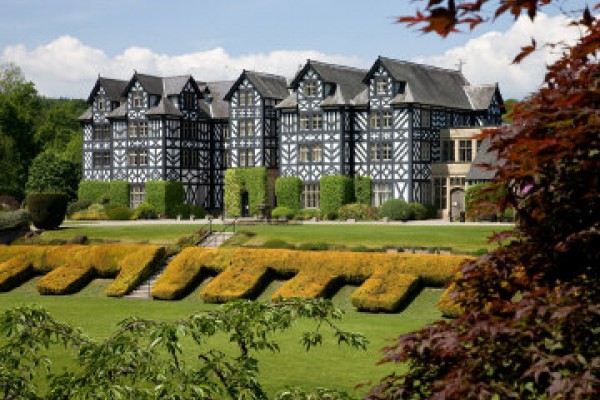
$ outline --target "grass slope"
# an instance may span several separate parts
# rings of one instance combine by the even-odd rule
[[[349,247],[362,245],[369,247],[395,246],[400,247],[450,247],[457,253],[471,253],[477,250],[491,248],[486,240],[492,233],[510,229],[505,226],[459,226],[369,225],[360,225],[288,225],[278,226],[272,225],[238,226],[238,231],[247,231],[257,233],[252,237],[238,235],[232,241],[231,246],[246,245],[257,246],[269,240],[280,239],[295,244],[323,242],[331,244],[341,244]],[[47,241],[55,239],[69,239],[76,235],[85,235],[92,239],[117,240],[128,242],[145,242],[166,244],[173,243],[181,236],[190,235],[203,225],[152,224],[154,225],[105,226],[69,226],[56,231],[43,232],[42,240]]]
[[[340,325],[347,329],[362,332],[369,337],[371,344],[366,352],[351,350],[345,347],[338,347],[330,337],[322,347],[306,353],[299,342],[301,333],[308,322],[301,323],[278,338],[281,348],[281,353],[264,353],[259,356],[261,363],[261,379],[269,393],[273,394],[287,386],[301,386],[306,388],[327,387],[345,390],[360,396],[366,389],[354,392],[355,385],[375,381],[392,370],[392,366],[376,366],[382,348],[400,334],[412,331],[441,318],[434,305],[441,295],[441,289],[425,289],[406,310],[399,314],[370,314],[355,312],[348,299],[355,287],[343,287],[334,298],[334,302],[347,312]],[[171,320],[186,316],[200,309],[211,310],[218,306],[203,304],[196,292],[179,302],[164,302],[106,298],[102,292],[111,280],[97,280],[77,294],[69,296],[39,296],[35,288],[37,278],[10,292],[0,294],[0,312],[16,306],[36,304],[49,310],[56,319],[82,328],[87,334],[97,338],[105,337],[115,330],[117,322],[129,316],[134,316],[159,320]],[[53,354],[57,359],[57,366],[63,365],[68,361],[63,349],[56,349]],[[221,348],[229,347],[226,338],[216,338],[212,344]],[[194,362],[194,354],[188,351],[188,362]],[[274,291],[279,283],[275,281],[268,290]]]

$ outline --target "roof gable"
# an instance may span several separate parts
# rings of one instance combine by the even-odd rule
[[[245,79],[249,80],[262,97],[269,98],[277,100],[281,100],[288,96],[289,94],[285,77],[276,75],[244,70],[224,97],[224,101],[229,101],[233,96]]]
[[[88,104],[93,103],[94,98],[100,88],[100,87],[104,88],[106,94],[111,101],[115,101],[120,102],[123,100],[123,92],[128,83],[128,81],[114,79],[101,77],[98,77],[94,87],[90,93],[87,100]]]

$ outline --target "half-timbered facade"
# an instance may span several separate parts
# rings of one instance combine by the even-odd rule
[[[275,105],[288,96],[288,92],[286,79],[280,76],[244,70],[223,99],[229,103],[229,125],[228,136],[225,141],[225,151],[227,166],[231,168],[262,167],[273,169],[278,168],[279,155],[278,150],[278,123]]]
[[[216,93],[218,106],[212,103],[211,84],[199,85],[190,75],[164,78],[136,73],[128,82],[103,78],[99,78],[88,100],[90,107],[79,119],[82,123],[84,135],[83,150],[83,175],[85,180],[124,180],[130,183],[130,205],[134,207],[144,200],[145,182],[152,180],[163,180],[180,181],[184,186],[186,203],[202,205],[206,207],[220,207],[222,203],[223,157],[223,132],[227,119],[227,104],[220,99],[228,87]]]
[[[303,206],[308,207],[318,207],[319,178],[326,175],[352,175],[354,171],[353,118],[352,101],[364,88],[361,82],[367,71],[348,67],[328,64],[310,60],[298,72],[290,84],[291,94],[276,106],[280,111],[280,176],[293,176],[301,178],[304,182],[303,195]]]

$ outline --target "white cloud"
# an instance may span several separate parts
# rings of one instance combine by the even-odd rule
[[[522,17],[505,32],[489,32],[469,41],[464,45],[447,50],[444,54],[437,56],[421,57],[414,61],[454,69],[461,58],[467,63],[463,66],[463,73],[468,80],[473,83],[491,83],[498,82],[504,98],[522,98],[534,91],[541,85],[546,71],[545,66],[559,58],[559,49],[551,50],[547,48],[533,53],[519,64],[512,64],[512,60],[519,53],[522,46],[530,44],[532,37],[537,40],[538,49],[543,47],[545,43],[564,41],[572,43],[578,37],[579,33],[576,28],[568,26],[569,20],[561,15],[550,17],[542,13],[536,17],[533,23],[527,17]]]
[[[109,56],[102,50],[91,47],[72,36],[63,36],[31,50],[20,44],[6,47],[0,55],[0,63],[13,62],[20,66],[28,79],[34,81],[40,93],[49,96],[86,97],[98,75],[123,79],[130,79],[134,69],[140,72],[159,75],[192,74],[197,80],[206,81],[235,79],[243,69],[257,70],[291,77],[308,58],[339,64],[368,68],[375,60],[349,56],[325,54],[309,50],[282,50],[262,53],[233,56],[220,47],[205,51],[176,55],[157,54],[150,49],[141,47],[131,47],[114,56]],[[550,17],[539,13],[534,24],[522,17],[505,32],[489,32],[470,40],[462,46],[453,48],[438,56],[428,56],[419,58],[413,61],[454,69],[459,58],[464,60],[463,73],[473,83],[489,83],[498,82],[505,98],[514,97],[521,98],[536,89],[542,82],[546,65],[559,57],[548,50],[536,52],[519,65],[511,65],[512,59],[518,54],[520,47],[529,43],[531,37],[548,42],[572,40],[577,37],[577,30],[568,26],[568,20],[563,16]]]
[[[301,51],[283,50],[235,57],[229,54],[222,48],[217,48],[206,51],[172,56],[154,53],[150,49],[139,47],[132,47],[113,57],[109,57],[104,51],[87,46],[75,37],[63,36],[47,44],[29,51],[24,45],[7,46],[0,57],[1,63],[14,62],[22,68],[27,79],[32,80],[40,93],[48,96],[87,97],[98,74],[103,76],[124,79],[129,79],[134,71],[162,76],[181,74],[191,74],[197,79],[203,81],[229,80],[236,79],[243,69],[262,71],[291,77],[308,58],[344,65],[368,65],[372,60],[362,60],[357,57],[324,54],[316,51]]]

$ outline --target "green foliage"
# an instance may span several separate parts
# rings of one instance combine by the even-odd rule
[[[38,155],[33,161],[29,169],[29,176],[25,187],[27,193],[60,192],[66,193],[70,199],[75,199],[79,182],[78,175],[78,166],[69,161],[62,160],[54,153],[47,151]]]
[[[275,304],[244,301],[231,302],[214,311],[201,311],[174,322],[159,322],[131,317],[121,322],[116,332],[99,341],[93,340],[78,329],[56,321],[44,310],[37,308],[18,308],[6,311],[0,317],[0,367],[3,372],[3,392],[6,398],[40,399],[45,393],[44,385],[54,398],[86,399],[91,398],[179,399],[192,398],[267,399],[266,394],[259,380],[260,364],[256,353],[266,351],[278,352],[280,332],[289,331],[297,320],[305,320],[314,323],[315,328],[302,334],[301,343],[307,351],[319,345],[324,341],[324,330],[329,330],[338,344],[344,344],[356,349],[365,349],[369,342],[363,335],[340,329],[336,323],[344,313],[332,305],[329,300],[291,300]],[[217,335],[223,335],[229,338],[232,348],[210,347],[211,339]],[[74,362],[58,366],[49,360],[58,353],[67,353]],[[196,363],[183,362],[182,348],[185,337],[187,351],[194,353]],[[53,376],[47,383],[38,378],[48,372]],[[48,352],[48,348],[60,350]]]
[[[96,203],[93,203],[86,209],[74,212],[70,217],[71,219],[76,220],[103,220],[108,218],[105,211],[105,205]]]
[[[297,387],[293,387],[280,392],[276,395],[275,400],[351,400],[355,398],[344,392],[341,392],[324,388],[316,388],[314,392],[309,392]]]
[[[354,203],[350,203],[342,206],[339,210],[339,219],[344,220],[348,219],[365,220],[369,220],[376,219],[377,215],[377,210],[367,204]]]
[[[370,177],[360,176],[355,176],[354,179],[354,196],[356,203],[360,204],[371,205],[371,186],[372,180]]]
[[[226,215],[236,217],[242,215],[241,204],[241,195],[243,191],[247,191],[249,198],[249,214],[254,215],[262,213],[258,206],[267,204],[267,169],[263,167],[256,167],[254,168],[241,168],[229,169],[225,172],[224,187],[224,203]]]
[[[201,219],[205,217],[206,213],[204,207],[195,205],[181,204],[173,208],[173,214],[182,218],[187,219],[193,216],[194,218]]]
[[[278,207],[286,207],[292,210],[299,210],[301,206],[302,180],[296,177],[279,177],[275,183],[275,192],[277,199],[277,203]]]
[[[297,211],[294,217],[294,219],[301,220],[309,220],[313,218],[315,218],[319,219],[321,215],[321,213],[320,209],[316,209],[309,208],[305,209],[302,209]]]
[[[176,207],[184,203],[184,190],[182,182],[164,181],[156,181],[150,181],[146,182],[145,189],[146,201],[154,206],[159,214],[173,218],[177,216],[176,211]]]
[[[331,246],[329,244],[321,242],[313,243],[308,242],[310,243],[303,243],[297,246],[298,251],[299,250],[308,251],[325,251],[330,250]]]
[[[413,202],[409,202],[408,204],[410,209],[411,217],[410,219],[419,220],[424,220],[428,218],[428,212],[427,207],[419,203]]]
[[[271,215],[274,218],[284,217],[285,218],[290,219],[294,217],[295,212],[294,210],[287,207],[279,206],[272,210]]]
[[[139,204],[137,208],[135,210],[133,214],[133,219],[152,219],[157,218],[157,212],[155,207],[151,204],[147,202],[142,202],[144,203]]]
[[[68,201],[68,196],[63,193],[30,193],[27,197],[27,203],[33,224],[39,229],[53,230],[59,227],[65,218]]]
[[[0,211],[0,232],[13,229],[29,227],[29,222],[31,217],[29,213],[25,210],[21,210],[11,211]]]
[[[110,189],[110,182],[104,181],[96,181],[84,180],[79,183],[78,194],[78,199],[82,201],[89,201],[93,203],[99,202],[99,200],[104,196],[109,197]]]
[[[292,244],[280,239],[270,239],[263,243],[262,247],[264,248],[273,249],[294,249],[296,248],[294,244]]]
[[[413,218],[413,214],[410,205],[402,199],[389,199],[380,206],[379,212],[379,216],[383,218],[387,217],[388,219],[393,220],[407,221]]]
[[[86,209],[90,206],[92,205],[92,201],[87,199],[85,200],[77,200],[72,202],[68,204],[66,214],[69,218],[70,217],[75,213]]]
[[[128,207],[127,206],[108,204],[110,205],[105,206],[105,211],[106,215],[109,220],[131,220],[135,212]]]
[[[506,191],[501,187],[491,182],[486,183],[481,183],[470,186],[465,193],[465,205],[466,215],[468,219],[478,221],[494,221],[502,217],[502,212],[498,206],[498,203],[502,197],[506,195]]]
[[[130,199],[130,184],[125,181],[111,181],[109,184],[108,198],[111,205],[116,205],[124,207],[129,207]],[[99,198],[95,200],[101,200]]]
[[[354,194],[353,179],[345,176],[323,176],[320,180],[320,205],[321,215],[325,218],[332,219],[336,218],[340,208],[343,205],[352,202]]]

